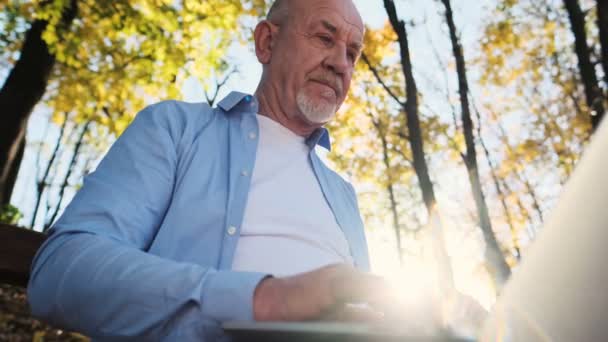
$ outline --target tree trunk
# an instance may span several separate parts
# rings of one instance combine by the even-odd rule
[[[608,86],[608,1],[604,0],[596,0],[597,8],[597,24],[599,32],[599,36],[601,47],[601,53],[602,63],[604,74],[604,81],[607,88]]]
[[[2,206],[9,204],[19,171],[21,161],[22,161],[25,149],[25,138],[21,135],[16,142],[17,145],[16,152],[11,156],[13,165],[10,169],[6,170],[7,174],[2,176],[0,182],[3,182],[6,186],[1,189],[2,193],[0,193],[0,199],[7,199],[2,202]]]
[[[55,221],[59,212],[60,212],[62,203],[64,198],[65,191],[69,184],[69,180],[76,167],[77,162],[80,155],[80,150],[84,141],[85,136],[88,131],[90,125],[93,121],[87,121],[84,125],[79,135],[75,145],[73,154],[71,159],[65,176],[60,189],[58,196],[58,200],[56,206],[50,219],[45,225],[42,232],[46,232],[52,225]]]
[[[451,5],[449,0],[442,0],[446,10],[445,14],[449,30],[453,52],[456,63],[459,86],[459,94],[461,106],[462,124],[466,147],[466,152],[463,157],[467,170],[477,210],[477,215],[486,245],[485,258],[491,270],[497,290],[502,287],[510,275],[510,268],[506,262],[493,231],[489,212],[483,191],[479,175],[474,136],[473,127],[468,96],[468,83],[466,75],[466,66],[462,48],[457,35]]]
[[[19,59],[9,74],[0,92],[0,105],[3,124],[0,128],[0,205],[8,204],[21,159],[19,158],[21,146],[25,144],[25,132],[28,120],[34,108],[44,95],[56,58],[51,54],[47,45],[42,38],[48,23],[42,20],[35,20],[26,35]],[[62,27],[69,27],[76,14],[76,1],[72,0],[69,8],[65,9],[62,18]]]
[[[577,0],[564,0],[564,4],[568,14],[572,32],[575,38],[575,50],[578,60],[579,71],[584,87],[587,105],[592,112],[591,119],[592,127],[594,131],[599,125],[604,114],[603,97],[591,58],[590,49],[587,43],[587,37],[585,27],[585,18],[583,13]]]
[[[386,134],[382,128],[379,120],[375,119],[371,113],[369,115],[375,128],[382,145],[383,162],[385,167],[387,178],[387,182],[386,189],[388,193],[390,202],[393,225],[396,241],[398,255],[400,266],[403,261],[403,255],[401,237],[401,228],[398,211],[398,204],[395,195],[393,179],[391,177],[391,162],[389,154],[389,149]]]
[[[481,128],[481,115],[474,101],[472,101],[473,108],[478,122],[477,130],[478,138],[488,164],[494,185],[496,191],[501,203],[502,208],[512,235],[512,241],[517,260],[521,261],[521,249],[519,244],[517,231],[511,211],[506,201],[506,195],[496,171],[497,168],[491,158],[490,152],[482,135]],[[472,94],[471,97],[473,99]]]
[[[520,248],[518,236],[513,217],[506,201],[506,195],[503,189],[498,176],[495,171],[496,168],[491,159],[489,151],[484,145],[483,149],[490,168],[492,169],[491,173],[495,189],[500,200],[503,211],[507,220],[507,223],[511,232],[512,238],[513,248],[515,252],[515,256],[519,262],[521,259],[521,248]]]
[[[441,226],[436,207],[436,199],[433,184],[430,177],[424,151],[424,147],[418,112],[418,92],[410,56],[409,45],[406,27],[404,22],[398,18],[394,1],[390,0],[384,0],[384,5],[391,24],[398,37],[402,70],[405,79],[406,97],[406,102],[403,107],[406,118],[408,131],[404,134],[409,137],[409,142],[413,157],[413,164],[419,183],[424,201],[433,230],[436,257],[440,269],[439,273],[440,285],[443,291],[452,291],[454,287],[453,273],[451,265],[446,249]]]

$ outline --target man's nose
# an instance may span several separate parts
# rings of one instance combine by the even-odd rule
[[[329,69],[336,74],[341,76],[349,72],[352,67],[352,65],[348,57],[348,52],[344,44],[336,44],[331,50],[329,55],[325,61],[325,66]]]

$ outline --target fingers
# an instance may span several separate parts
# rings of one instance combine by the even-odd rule
[[[336,264],[328,266],[309,272],[283,278],[277,278],[273,280],[274,286],[273,298],[272,302],[276,303],[273,310],[275,314],[267,315],[281,320],[292,321],[301,321],[317,319],[325,313],[330,311],[338,302],[334,296],[331,287],[332,279],[343,277],[351,273],[354,269],[347,265]]]
[[[256,320],[276,320],[299,321],[330,318],[334,320],[372,320],[379,319],[381,314],[376,311],[344,306],[348,303],[368,303],[379,307],[388,306],[391,301],[390,288],[387,282],[383,278],[356,270],[352,266],[340,264],[326,266],[317,270],[284,278],[269,278],[262,281],[258,286],[254,295],[254,316]]]
[[[320,316],[320,320],[327,321],[357,322],[368,323],[378,323],[384,321],[384,314],[375,310],[370,307],[365,305],[347,304],[336,307],[334,310]]]
[[[389,284],[381,277],[351,269],[349,272],[344,272],[340,274],[336,274],[331,280],[330,286],[332,295],[336,302],[343,303],[361,303],[382,302],[391,291]]]
[[[320,281],[328,284],[330,306],[343,308],[345,304],[365,304],[370,306],[374,309],[376,313],[387,310],[395,304],[395,291],[385,279],[379,276],[360,271],[348,265],[332,265],[319,270],[321,273]],[[344,315],[348,314],[359,315],[354,305],[347,310],[340,310]]]

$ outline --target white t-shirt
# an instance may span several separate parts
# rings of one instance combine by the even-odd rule
[[[331,210],[323,194],[308,158],[309,150],[304,138],[295,134],[280,124],[262,115],[258,115],[259,129],[259,139],[255,164],[241,231],[241,235],[238,241],[232,266],[233,270],[261,272],[272,274],[276,276],[285,276],[305,272],[334,263],[354,263],[350,253],[348,243]]]

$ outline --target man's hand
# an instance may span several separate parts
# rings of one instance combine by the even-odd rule
[[[386,295],[389,288],[387,283],[380,277],[359,271],[350,266],[338,264],[328,266],[306,273],[284,278],[265,278],[256,288],[254,296],[254,319],[258,321],[300,321],[320,319],[335,320],[372,320],[381,318],[381,314],[362,307],[344,305],[348,303],[380,303],[387,300]]]

